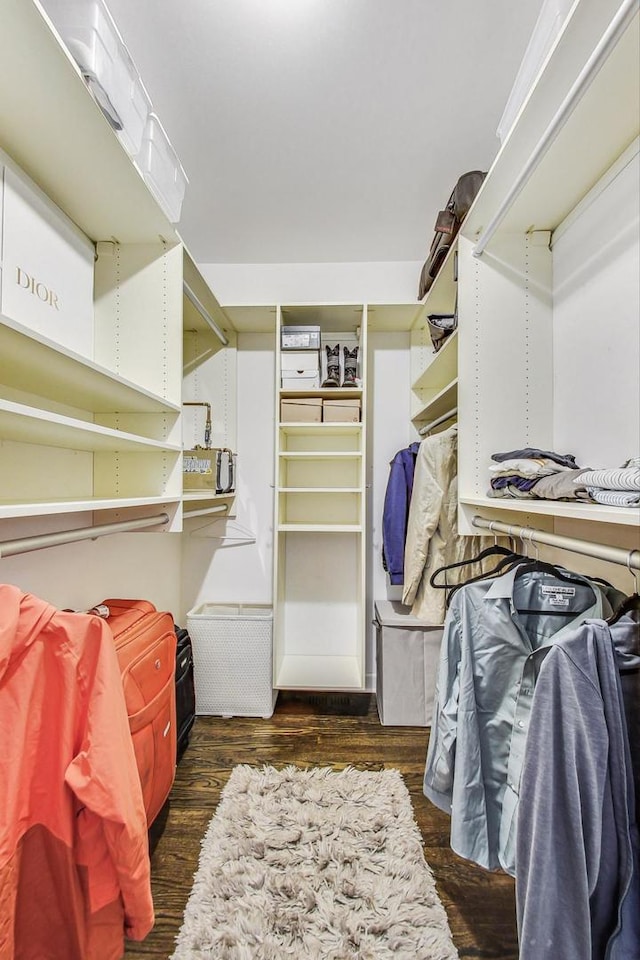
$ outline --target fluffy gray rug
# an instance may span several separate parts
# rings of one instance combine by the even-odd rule
[[[172,960],[387,960],[458,960],[443,907],[439,900],[431,872],[424,859],[420,833],[414,820],[409,794],[398,771],[366,772],[348,768],[337,773],[329,768],[254,768],[242,765],[234,769],[203,840],[198,869]]]

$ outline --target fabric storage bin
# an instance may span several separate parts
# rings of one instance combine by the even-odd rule
[[[0,151],[0,250],[2,254],[0,277],[0,310],[5,317],[14,320],[55,343],[89,359],[94,357],[94,323],[93,296],[95,247],[63,212],[5,155]]]
[[[46,9],[69,51],[78,65],[92,94],[115,130],[128,153],[134,158],[140,151],[144,129],[151,109],[151,102],[137,70],[106,5],[102,0],[47,0]]]
[[[170,221],[175,224],[180,220],[182,206],[188,182],[188,178],[168,137],[159,119],[154,113],[150,112],[142,139],[142,146],[136,162],[147,184]]]
[[[194,661],[196,699],[196,714],[203,715],[270,717],[273,712],[277,695],[272,686],[272,636],[273,614],[271,605],[204,603],[192,609],[187,615],[187,629],[191,637]]]
[[[376,693],[379,718],[382,725],[411,726],[431,726],[435,689],[443,631],[443,627],[428,624],[414,616],[399,601],[384,601],[375,602],[376,652]]]
[[[322,398],[307,398],[301,397],[293,399],[285,399],[281,400],[280,413],[280,419],[282,423],[300,422],[321,422],[322,418]]]

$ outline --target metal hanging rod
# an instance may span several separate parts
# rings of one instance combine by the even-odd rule
[[[64,544],[90,539],[96,539],[102,536],[131,531],[153,526],[163,525],[169,522],[169,514],[164,513],[153,516],[110,523],[29,537],[8,541],[0,542],[0,558],[4,558]]]
[[[185,294],[203,319],[224,346],[228,345],[229,341],[228,339],[192,289],[185,280],[182,286]]]
[[[183,512],[183,518],[187,519],[188,518],[196,517],[228,511],[229,506],[226,504],[216,506]]]
[[[546,153],[570,117],[608,56],[623,34],[638,10],[638,0],[623,0],[618,10],[558,109],[509,192],[473,248],[473,256],[480,258],[494,234]]]
[[[491,520],[477,515],[472,518],[473,527],[489,530],[494,533],[502,533],[508,536],[516,537],[524,541],[555,547],[588,556],[593,558],[626,566],[630,570],[640,570],[640,550],[628,550],[554,534],[528,527]]]
[[[446,413],[435,419],[421,428],[420,428],[418,432],[420,436],[424,436],[430,432],[433,429],[450,419],[457,416],[457,407],[455,407]]]

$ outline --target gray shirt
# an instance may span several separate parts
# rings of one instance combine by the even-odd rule
[[[554,645],[541,668],[534,697],[522,775],[518,823],[516,891],[521,960],[640,960],[640,883],[634,777],[624,709],[637,720],[640,703],[640,626],[627,616],[610,628],[604,621],[590,621]]]
[[[515,832],[520,778],[535,682],[542,661],[550,646],[569,633],[587,617],[609,616],[611,607],[597,584],[571,573],[571,584],[547,572],[527,570],[523,572],[517,567],[505,575],[464,586],[454,596],[445,622],[424,781],[424,793],[432,802],[451,815],[451,845],[456,853],[489,869],[501,868],[515,876]],[[525,613],[528,608],[543,612]]]

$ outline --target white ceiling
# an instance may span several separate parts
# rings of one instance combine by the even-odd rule
[[[189,178],[179,230],[198,262],[248,263],[422,260],[429,244],[436,212],[444,205],[459,173],[489,166],[499,146],[495,131],[540,8],[542,0],[132,0],[107,1]]]

